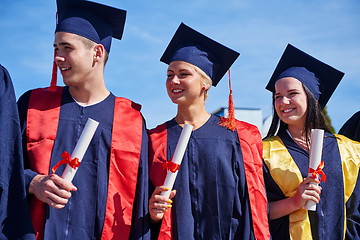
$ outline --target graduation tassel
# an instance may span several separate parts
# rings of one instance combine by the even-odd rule
[[[50,85],[49,90],[50,91],[56,91],[57,87],[56,89],[57,81],[57,65],[55,61],[55,50],[54,52],[54,58],[52,70],[52,76]]]
[[[50,91],[51,91],[55,92],[57,88],[56,89],[57,81],[57,65],[55,61],[55,58],[56,54],[54,49],[53,63],[52,70],[52,74],[50,86],[48,89]],[[56,12],[56,26],[58,23],[58,15]]]
[[[228,74],[229,86],[230,90],[228,104],[228,116],[227,118],[223,117],[220,118],[221,120],[219,124],[219,125],[227,128],[233,131],[236,129],[235,113],[234,106],[233,98],[232,93],[232,88],[230,74],[230,69],[228,70]]]

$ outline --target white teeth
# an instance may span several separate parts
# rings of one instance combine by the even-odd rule
[[[282,112],[287,113],[293,110],[294,109],[287,109]]]
[[[71,68],[60,68],[61,71],[69,70]]]
[[[176,93],[184,91],[179,89],[173,89],[175,90],[171,90]]]

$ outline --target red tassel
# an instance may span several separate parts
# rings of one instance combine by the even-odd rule
[[[50,86],[48,89],[50,91],[51,91],[55,92],[57,88],[56,89],[57,81],[57,65],[55,61],[55,60],[53,61],[52,76]],[[55,57],[55,52],[54,54],[54,59]]]
[[[234,104],[232,94],[232,90],[230,74],[230,68],[228,71],[229,86],[230,90],[228,104],[228,116],[227,118],[223,117],[220,117],[220,120],[219,125],[227,128],[233,131],[236,129],[235,112],[234,108]]]
[[[55,58],[56,54],[54,49],[53,65],[52,70],[52,76],[50,86],[48,89],[50,91],[51,91],[55,92],[57,88],[56,86],[57,84],[57,65],[55,61]],[[56,26],[58,23],[58,15],[56,12]]]

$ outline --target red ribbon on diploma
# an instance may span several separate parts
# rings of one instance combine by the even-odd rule
[[[79,162],[78,158],[75,158],[71,159],[71,155],[66,151],[64,151],[61,156],[63,159],[58,162],[52,169],[52,172],[55,173],[59,166],[63,164],[69,164],[69,166],[76,170],[76,168],[80,166],[80,162]]]
[[[315,178],[319,175],[321,175],[321,177],[320,181],[324,181],[325,183],[326,179],[326,175],[323,171],[322,168],[323,170],[324,165],[324,161],[321,161],[319,165],[316,170],[311,168],[310,167],[308,172],[311,173],[314,178]]]
[[[170,161],[166,161],[162,163],[162,166],[164,170],[168,170],[167,169],[174,173],[178,170],[179,170],[180,166],[180,165],[173,162],[172,161],[171,159]]]

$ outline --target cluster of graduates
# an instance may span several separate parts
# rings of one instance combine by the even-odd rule
[[[331,133],[325,123],[322,110],[345,74],[289,44],[286,48],[266,88],[273,93],[273,121],[267,136],[263,141],[256,126],[234,119],[231,88],[229,98],[229,116],[224,118],[209,114],[204,107],[210,86],[215,87],[240,54],[181,23],[160,60],[168,65],[166,87],[169,98],[178,108],[174,118],[150,130],[146,129],[145,121],[140,111],[141,106],[125,98],[114,96],[105,86],[104,69],[110,50],[112,38],[121,39],[127,11],[84,0],[57,0],[58,16],[54,44],[54,73],[60,70],[65,87],[56,86],[56,73],[50,87],[34,89],[25,93],[16,101],[12,83],[8,72],[1,65],[0,78],[0,163],[0,239],[238,239],[360,239],[360,185],[359,180],[360,154],[360,113],[355,114],[340,131],[346,136]],[[71,183],[60,177],[66,166],[62,164],[54,174],[51,170],[60,160],[64,152],[73,150],[89,117],[97,121],[99,125]],[[163,184],[173,155],[184,124],[191,124],[193,128],[170,198],[164,197],[161,193],[168,190]],[[310,129],[323,129],[325,133],[321,166],[316,171],[327,176],[321,183],[317,174],[309,175]],[[309,199],[317,203],[316,211],[308,211],[304,207]]]

